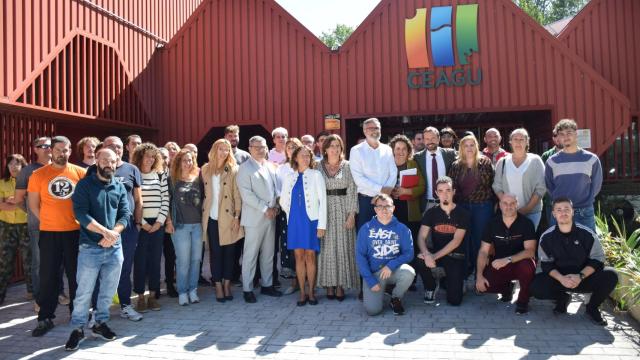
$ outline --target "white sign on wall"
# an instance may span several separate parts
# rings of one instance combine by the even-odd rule
[[[577,138],[578,146],[582,148],[587,149],[592,147],[591,138],[591,130],[589,129],[578,129],[577,132]]]

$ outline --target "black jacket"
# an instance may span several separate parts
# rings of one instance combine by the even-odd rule
[[[596,271],[603,270],[605,258],[603,250],[597,235],[589,228],[580,224],[574,223],[569,233],[562,233],[557,225],[550,228],[542,234],[539,244],[538,251],[538,255],[540,259],[543,272],[548,273],[554,269],[564,275],[569,274],[577,274],[586,266],[592,266]]]

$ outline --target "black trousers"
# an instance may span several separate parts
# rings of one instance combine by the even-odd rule
[[[573,289],[566,288],[553,278],[546,273],[541,273],[536,275],[531,285],[530,291],[532,296],[539,299],[544,299],[557,300],[562,294],[567,292],[578,293],[592,293],[589,303],[586,305],[588,309],[597,309],[606,299],[615,288],[618,281],[618,276],[614,269],[606,266],[603,270],[597,271],[582,281],[579,286]]]
[[[176,258],[175,251],[171,237],[171,234],[164,233],[163,246],[165,280],[166,284],[172,285],[175,281],[175,264]]]
[[[69,285],[69,296],[70,300],[69,307],[71,313],[73,310],[73,303],[77,288],[76,275],[79,240],[79,231],[51,232],[53,231],[40,231],[39,245],[40,255],[40,291],[38,301],[40,308],[38,315],[38,321],[46,319],[51,319],[55,318],[55,311],[58,305],[59,285],[59,279],[58,277],[61,265],[63,264]]]
[[[455,306],[460,305],[462,301],[464,281],[466,269],[466,260],[463,258],[459,259],[446,256],[436,261],[436,266],[444,268],[446,275],[445,279],[447,298],[448,303]],[[421,276],[425,289],[432,291],[436,289],[436,282],[434,277],[430,268],[427,267],[422,259],[417,259],[421,261],[414,262],[416,272]]]
[[[215,283],[223,280],[231,280],[233,276],[236,243],[222,246],[220,244],[218,222],[219,221],[208,218],[207,232],[210,252],[209,253],[210,268],[212,276],[212,281]]]

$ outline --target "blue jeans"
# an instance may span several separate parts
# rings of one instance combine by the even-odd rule
[[[122,307],[131,304],[131,290],[132,286],[131,281],[131,273],[135,252],[137,245],[139,233],[136,227],[133,215],[129,220],[127,226],[121,235],[122,249],[124,259],[117,292],[118,292],[119,301]]]
[[[485,227],[494,215],[494,211],[493,202],[489,201],[477,203],[465,202],[458,205],[470,212],[470,227],[467,231],[465,237],[467,253],[467,262],[470,273],[474,272],[476,268],[477,257]]]
[[[134,291],[138,294],[143,294],[145,291],[145,283],[148,281],[149,290],[160,294],[160,280],[161,260],[163,249],[164,225],[160,229],[152,233],[142,230],[140,232],[134,258]],[[155,224],[155,219],[145,219],[150,224]]]
[[[97,300],[97,308],[94,317],[97,323],[103,323],[109,321],[109,308],[112,302],[113,296],[117,290],[124,258],[121,244],[117,244],[109,248],[103,248],[97,245],[79,244],[78,262],[77,273],[76,277],[78,285],[74,302],[74,309],[71,318],[71,323],[74,328],[84,327],[88,320],[88,314],[96,281],[100,278],[100,289]]]
[[[532,222],[534,226],[534,230],[537,231],[541,218],[542,214],[541,210],[540,212],[530,213],[526,214],[525,216]]]
[[[176,228],[172,236],[172,240],[174,245],[176,256],[176,280],[177,290],[179,294],[185,294],[193,290],[197,289],[198,281],[200,270],[200,262],[202,258],[202,227],[200,223],[195,224],[183,224],[180,228]]]
[[[575,223],[579,223],[590,228],[594,232],[596,231],[595,226],[595,214],[593,205],[588,207],[578,208],[574,208],[574,213],[573,220]],[[556,220],[552,215],[551,219],[550,226],[558,225],[557,224]]]

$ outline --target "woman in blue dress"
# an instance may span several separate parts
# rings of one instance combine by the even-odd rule
[[[316,253],[320,251],[320,241],[325,235],[327,217],[326,198],[326,188],[323,176],[319,171],[312,169],[315,165],[312,152],[307,147],[298,147],[291,156],[291,166],[294,171],[284,179],[280,199],[280,205],[287,215],[288,219],[287,242],[287,248],[294,251],[296,266],[296,273],[300,288],[300,300],[296,303],[299,307],[307,304],[314,305],[318,303],[315,295],[316,269]],[[308,283],[308,293],[305,288],[305,283]]]

